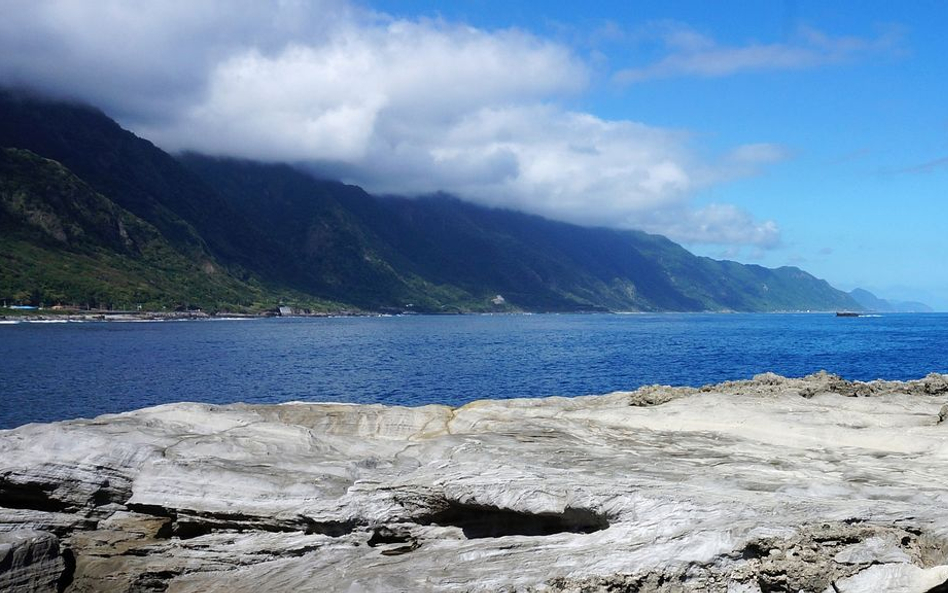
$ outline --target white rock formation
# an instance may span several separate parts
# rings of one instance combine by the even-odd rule
[[[274,592],[287,591],[711,591],[716,592],[941,591],[948,577],[948,439],[948,376],[933,375],[911,383],[849,383],[827,374],[789,380],[771,374],[700,389],[654,387],[603,396],[477,402],[455,409],[435,405],[416,408],[297,403],[273,406],[173,404],[122,414],[0,431],[0,533],[0,558],[13,558],[6,543],[39,537],[51,544],[55,578],[48,580],[50,554],[33,554],[38,562],[0,560],[0,590],[42,590],[21,582],[28,572],[71,591]]]

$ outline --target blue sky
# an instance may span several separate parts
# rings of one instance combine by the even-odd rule
[[[516,3],[474,0],[445,3],[423,1],[374,2],[376,8],[405,17],[422,15],[466,22],[479,27],[520,27],[569,44],[591,61],[602,61],[588,92],[573,99],[578,107],[609,119],[628,119],[692,132],[700,149],[711,150],[752,143],[774,143],[786,149],[787,157],[752,176],[701,191],[698,202],[733,202],[761,219],[776,220],[781,232],[781,246],[770,249],[686,243],[696,253],[774,266],[797,265],[845,289],[865,287],[891,298],[922,299],[948,310],[948,234],[943,231],[948,209],[948,6],[940,2],[631,2],[597,3],[554,2]],[[680,74],[628,84],[617,84],[613,77],[618,70],[650,64],[664,55],[661,47],[642,39],[641,29],[666,20],[694,29],[725,47],[798,43],[799,29],[812,28],[830,37],[850,37],[868,42],[884,39],[879,48],[824,64],[784,68],[761,66],[719,75]]]
[[[796,265],[846,290],[861,286],[889,299],[917,299],[948,311],[944,191],[948,183],[948,6],[941,2],[623,2],[377,1],[315,0],[311,2],[228,0],[164,3],[65,0],[0,1],[0,81],[90,102],[163,148],[300,163],[375,191],[412,195],[444,190],[482,204],[518,209],[579,224],[637,228],[665,234],[699,254],[771,266]]]

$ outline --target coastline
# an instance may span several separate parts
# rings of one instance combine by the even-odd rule
[[[916,381],[849,382],[824,372],[795,380],[770,374],[698,388],[651,386],[632,391],[585,397],[476,401],[460,407],[311,404],[248,405],[170,404],[92,419],[28,425],[0,434],[0,549],[20,550],[20,563],[0,574],[0,583],[15,591],[10,574],[58,583],[62,591],[129,591],[150,587],[171,592],[290,590],[532,591],[755,592],[774,590],[927,591],[948,581],[948,523],[942,502],[948,491],[941,478],[948,470],[948,375],[933,374]]]
[[[835,311],[742,311],[720,310],[696,311],[473,311],[444,313],[405,311],[397,312],[344,310],[332,311],[282,313],[271,310],[253,313],[224,311],[208,313],[199,310],[191,311],[114,311],[102,310],[82,311],[76,310],[60,311],[42,310],[38,312],[0,309],[0,324],[23,323],[94,322],[142,322],[263,319],[278,318],[317,318],[431,316],[435,317],[475,315],[510,316],[531,315],[615,315],[620,316],[671,315],[834,315]],[[938,312],[890,312],[886,313],[860,313],[859,318],[877,318],[886,315],[923,315]]]
[[[268,311],[257,313],[227,312],[206,313],[202,311],[117,311],[96,310],[92,311],[76,311],[41,312],[36,313],[24,311],[18,311],[13,314],[0,312],[0,322],[16,323],[117,322],[200,321],[205,320],[245,320],[281,317],[312,317],[316,318],[358,316],[372,316],[377,314],[347,311],[307,313],[295,313],[288,315],[281,315],[277,312]]]

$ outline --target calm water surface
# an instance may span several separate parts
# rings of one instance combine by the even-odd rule
[[[174,401],[275,403],[294,400],[417,405],[429,403],[460,404],[476,399],[588,394],[631,389],[651,383],[697,386],[771,371],[798,377],[824,368],[849,379],[914,379],[931,372],[948,372],[948,314],[839,318],[829,314],[657,314],[653,315],[569,315],[412,317],[122,323],[115,322],[0,325],[0,428],[121,411]]]

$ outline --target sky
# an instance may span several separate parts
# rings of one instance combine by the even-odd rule
[[[89,103],[164,149],[294,163],[382,194],[421,195],[443,191],[480,204],[516,209],[582,225],[640,229],[665,235],[701,255],[769,266],[796,265],[846,291],[861,286],[885,298],[922,301],[948,311],[948,204],[948,5],[938,0],[837,2],[822,0],[623,2],[429,0],[171,0],[152,2],[128,0],[0,0],[0,82]]]

